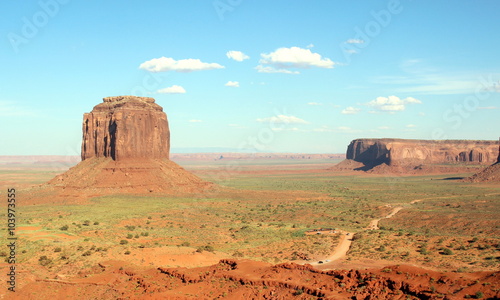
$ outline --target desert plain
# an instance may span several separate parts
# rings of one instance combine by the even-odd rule
[[[462,180],[485,167],[480,165],[450,164],[447,168],[456,168],[457,172],[408,174],[398,172],[381,174],[331,168],[342,160],[342,155],[206,154],[171,154],[171,159],[199,178],[217,185],[218,189],[191,195],[166,195],[154,192],[102,195],[94,193],[57,197],[29,197],[34,186],[41,186],[80,160],[76,157],[3,157],[0,173],[3,198],[9,188],[16,188],[17,214],[16,293],[1,288],[0,295],[5,299],[352,299],[452,299],[475,298],[494,299],[499,296],[500,186],[495,183],[473,183]],[[2,227],[1,244],[7,244],[7,229]],[[8,274],[9,263],[1,262],[2,274]],[[0,255],[7,260],[9,255],[6,248]]]

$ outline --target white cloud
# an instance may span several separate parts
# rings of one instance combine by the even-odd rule
[[[250,58],[249,56],[240,51],[232,51],[234,50],[226,52],[226,56],[230,59],[232,59],[240,62],[242,61]]]
[[[324,104],[320,103],[314,102],[310,102],[306,104],[316,106],[322,105]]]
[[[268,66],[266,66],[258,65],[258,66],[254,68],[257,69],[259,73],[278,73],[295,74],[299,74],[299,72],[297,71],[292,71],[284,69],[276,69],[272,67]]]
[[[271,127],[271,130],[276,131],[296,131],[294,132],[301,131],[305,131],[303,130],[302,130],[296,127],[288,128],[277,127],[273,127],[272,129]]]
[[[408,128],[413,128],[417,127],[417,126],[413,124],[409,124],[405,126]]]
[[[278,49],[273,52],[267,54],[263,53],[261,54],[261,58],[259,62],[262,65],[270,65],[275,69],[304,68],[318,67],[319,68],[334,68],[335,63],[328,58],[323,58],[320,54],[311,52],[311,49],[305,49],[298,47],[293,47],[287,48],[283,47]]]
[[[189,59],[175,60],[172,58],[162,57],[158,58],[152,59],[141,64],[138,68],[151,72],[164,72],[169,71],[184,72],[188,72],[205,70],[220,69],[225,67],[216,63],[205,63],[198,59]]]
[[[305,47],[309,49],[314,47],[314,44],[310,43],[312,44],[310,44]]]
[[[352,107],[348,107],[346,108],[340,112],[343,114],[356,114],[362,109]]]
[[[265,118],[260,118],[255,121],[259,122],[267,122],[279,124],[308,124],[309,122],[294,116],[279,115]]]
[[[395,96],[391,96],[387,97],[378,97],[374,100],[367,103],[367,105],[372,107],[377,110],[382,111],[390,112],[401,111],[405,110],[407,104],[421,104],[421,101],[412,97],[408,97],[404,99],[400,99],[399,97]]]
[[[500,107],[490,106],[486,106],[488,107],[477,107],[478,110],[492,110],[499,109]]]
[[[202,120],[194,119],[188,121],[191,123],[197,123],[204,122]]]
[[[232,87],[239,87],[239,82],[237,81],[228,81],[225,85],[225,86]]]
[[[379,126],[378,129],[383,130],[387,130],[391,128],[387,126],[386,126]]]
[[[186,93],[186,91],[182,86],[174,85],[173,86],[161,89],[158,90],[157,93],[164,94],[181,94]]]
[[[350,39],[345,42],[348,44],[361,44],[365,42],[364,40],[360,39]]]

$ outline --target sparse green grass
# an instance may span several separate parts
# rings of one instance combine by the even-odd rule
[[[451,257],[459,263],[479,268],[500,266],[495,254],[498,249],[500,198],[500,187],[491,185],[481,186],[441,179],[461,175],[431,176],[393,176],[343,175],[336,173],[264,174],[267,166],[287,166],[284,161],[242,162],[242,170],[260,168],[263,174],[232,174],[217,183],[233,188],[261,191],[271,190],[283,193],[259,193],[229,198],[222,197],[205,199],[119,195],[94,198],[89,204],[57,206],[47,205],[21,206],[18,226],[37,226],[45,239],[20,239],[20,248],[26,251],[17,255],[21,263],[46,254],[53,266],[62,260],[53,256],[55,240],[66,258],[63,263],[98,258],[104,251],[90,250],[93,245],[99,249],[119,249],[120,254],[130,250],[124,248],[176,247],[180,246],[209,249],[247,258],[276,262],[289,260],[301,253],[316,257],[330,253],[338,242],[338,236],[303,236],[307,229],[325,227],[362,232],[371,219],[384,217],[397,205],[405,208],[393,218],[382,220],[379,225],[383,230],[362,233],[361,239],[355,241],[349,255],[354,258],[377,258],[405,262],[415,261],[421,264],[446,268],[446,260]],[[36,169],[26,180],[32,182],[52,176]],[[212,163],[200,163],[191,166],[196,170],[210,169]],[[439,251],[447,247],[453,251],[453,255],[440,255]],[[78,239],[61,239],[60,235],[74,236]],[[6,243],[6,234],[1,234],[0,243]],[[223,164],[219,162],[215,171],[221,171]],[[300,166],[308,161],[291,162]],[[201,178],[214,179],[202,173]],[[414,204],[409,203],[414,200],[422,200]],[[0,213],[0,218],[4,218],[6,213]],[[289,191],[301,191],[297,195]],[[456,270],[460,266],[451,266]]]

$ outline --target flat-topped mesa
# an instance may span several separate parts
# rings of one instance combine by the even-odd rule
[[[103,97],[103,103],[96,105],[90,113],[85,113],[83,119],[83,133],[81,158],[84,160],[93,157],[109,157],[115,160],[122,160],[128,158],[169,158],[170,144],[170,135],[167,117],[160,105],[156,104],[154,98],[130,96]]]
[[[478,164],[489,164],[494,162],[500,158],[497,156],[498,144],[496,141],[473,140],[421,140],[399,139],[356,139],[349,144],[346,155],[346,158],[365,164],[365,166],[375,166],[384,163],[388,165],[429,164],[436,164],[458,162],[468,162]]]

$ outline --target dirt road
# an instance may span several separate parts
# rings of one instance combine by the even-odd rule
[[[343,232],[340,239],[339,243],[331,255],[323,259],[310,263],[312,265],[318,265],[327,266],[331,264],[335,261],[340,259],[346,256],[346,255],[349,250],[353,240],[352,240],[354,233],[348,232]],[[379,229],[378,226],[379,221],[383,219],[390,218],[397,214],[404,207],[399,206],[394,208],[389,214],[382,218],[371,220],[369,226],[364,230],[374,230]],[[321,261],[322,263],[318,262]]]
[[[339,259],[344,257],[347,253],[350,248],[352,241],[353,233],[349,233],[345,232],[341,234],[340,241],[332,254],[323,260],[321,264],[328,265],[329,262],[332,262]],[[320,265],[319,261],[314,262],[310,263],[312,265]]]
[[[392,217],[400,211],[400,210],[404,208],[400,206],[396,207],[389,213],[389,214],[384,217],[379,219],[375,219],[371,221],[370,222],[368,227],[364,229],[369,230],[375,230],[379,229],[378,225],[380,220],[390,218]]]

